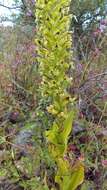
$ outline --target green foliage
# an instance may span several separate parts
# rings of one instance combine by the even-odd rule
[[[60,161],[60,169],[62,170],[59,170],[56,176],[56,183],[57,181],[60,185],[60,188],[63,190],[76,190],[79,185],[83,182],[84,176],[84,169],[83,165],[80,164],[82,163],[76,163],[75,168],[72,168],[72,172],[70,174],[69,167],[70,167],[64,160],[63,163],[60,159],[59,163]],[[62,176],[62,172],[63,170],[63,174]]]
[[[48,190],[48,187],[44,185],[41,185],[40,180],[35,178],[36,177],[32,178],[33,179],[26,181],[28,182],[23,181],[21,184],[22,188],[23,186],[25,190],[26,189],[29,190],[27,189],[32,190]]]
[[[72,128],[72,124],[74,117],[74,113],[72,112],[70,113],[69,113],[65,121],[64,120],[64,124],[61,132],[61,126],[59,126],[55,123],[54,123],[52,128],[48,131],[46,131],[46,136],[49,142],[53,145],[54,145],[53,151],[53,155],[56,159],[58,155],[59,156],[64,157],[64,154],[65,156],[67,150],[68,138],[70,134]],[[51,150],[52,152],[52,149]]]
[[[70,96],[67,91],[68,88],[71,81],[67,75],[67,72],[70,66],[72,67],[74,63],[71,63],[70,51],[71,47],[71,39],[69,31],[70,19],[70,15],[68,14],[69,10],[69,1],[65,0],[59,1],[54,0],[50,1],[38,0],[36,4],[37,8],[36,13],[38,30],[38,34],[36,40],[37,49],[38,57],[38,61],[40,65],[39,67],[42,80],[40,89],[42,98],[46,97],[50,100],[50,104],[47,107],[47,112],[54,116],[54,120],[51,128],[47,131],[45,133],[48,144],[49,151],[54,159],[57,165],[57,170],[55,180],[59,185],[61,190],[70,190],[70,189],[74,190],[83,182],[84,174],[84,168],[81,162],[76,163],[75,168],[77,169],[73,169],[72,164],[71,166],[69,160],[64,159],[67,153],[67,149],[68,139],[72,128],[72,124],[74,119],[75,110],[73,104],[74,100]]]
[[[53,128],[46,132],[46,136],[49,142],[51,143],[49,147],[50,151],[50,152],[53,156],[57,164],[58,170],[56,174],[55,180],[59,185],[60,183],[60,188],[63,190],[74,190],[82,183],[84,176],[84,168],[82,164],[80,162],[76,163],[74,168],[71,167],[69,162],[68,160],[64,160],[64,155],[66,155],[67,151],[68,138],[72,128],[72,123],[74,118],[74,114],[72,111],[68,116],[66,120],[64,121],[64,125],[62,133],[60,130],[60,127],[55,124],[54,123]]]

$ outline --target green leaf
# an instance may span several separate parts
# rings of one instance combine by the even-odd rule
[[[64,128],[62,133],[61,136],[65,145],[67,145],[69,135],[72,129],[72,125],[74,118],[75,113],[76,112],[72,111],[68,114],[68,116],[64,123]]]
[[[83,183],[84,177],[84,168],[81,164],[80,166],[76,168],[76,169],[72,174],[70,180],[70,182],[68,181],[69,184],[66,190],[76,190],[79,185]]]
[[[60,185],[60,189],[63,190],[76,190],[79,185],[82,184],[82,183],[84,179],[84,167],[81,163],[77,163],[74,169],[72,167],[71,170],[72,173],[69,172],[69,168],[68,170],[68,174],[67,172],[63,173],[62,174],[62,170],[60,170],[59,169],[58,174],[55,179],[58,184]],[[62,169],[65,169],[65,165],[64,168]]]
[[[58,143],[58,134],[59,128],[57,124],[55,122],[52,127],[53,128],[45,132],[46,137],[48,140],[50,142],[57,145]]]

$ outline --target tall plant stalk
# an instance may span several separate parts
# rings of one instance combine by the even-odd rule
[[[83,182],[84,174],[84,169],[83,165],[80,160],[79,160],[74,163],[72,159],[68,157],[67,147],[69,135],[71,133],[72,125],[74,119],[75,111],[73,104],[73,100],[70,96],[67,89],[69,88],[71,81],[67,74],[68,68],[74,64],[71,61],[71,46],[72,42],[71,35],[69,31],[70,20],[69,9],[70,0],[36,0],[36,9],[37,31],[36,41],[39,67],[39,71],[41,75],[42,80],[40,88],[42,98],[44,99],[46,98],[50,100],[50,104],[46,108],[49,113],[54,116],[54,120],[48,131],[46,131],[45,136],[47,140],[49,150],[52,157],[55,161],[57,166],[56,176],[55,177],[55,181],[59,186],[60,190],[74,190]]]

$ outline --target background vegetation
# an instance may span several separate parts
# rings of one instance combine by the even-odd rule
[[[37,47],[35,44],[35,33],[38,37],[38,33],[35,20],[35,1],[28,0],[14,1],[13,7],[6,7],[9,9],[13,8],[20,11],[8,18],[1,17],[1,22],[9,20],[13,23],[11,26],[0,25],[0,189],[35,190],[43,190],[55,188],[59,188],[55,181],[56,167],[56,162],[50,156],[46,141],[44,137],[44,132],[51,127],[55,117],[46,109],[52,101],[51,99],[41,95],[40,91],[38,90],[41,86],[41,79],[40,72],[38,70],[39,65],[37,61]],[[70,7],[70,13],[72,13],[72,20],[70,25],[70,29],[72,32],[72,62],[74,63],[74,67],[69,68],[68,75],[71,79],[69,88],[68,89],[70,96],[74,101],[74,106],[76,110],[76,115],[73,124],[73,128],[68,143],[67,149],[69,156],[74,162],[73,164],[80,160],[84,161],[85,176],[84,181],[78,188],[80,190],[88,190],[92,189],[97,190],[107,190],[107,57],[106,53],[107,43],[107,20],[106,16],[107,12],[107,4],[106,0],[81,0],[77,1],[72,0]],[[5,6],[1,1],[0,6]]]

